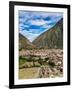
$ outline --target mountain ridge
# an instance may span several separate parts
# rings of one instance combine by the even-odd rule
[[[35,40],[32,41],[34,42],[30,42],[25,36],[20,33],[19,34],[19,50],[20,48],[27,49],[36,49],[36,48],[40,49],[53,48],[58,48],[62,49],[63,47],[63,18],[61,18],[53,27],[39,35]]]
[[[38,47],[39,48],[63,48],[63,18],[61,18],[53,27],[40,35],[35,39],[32,43]]]

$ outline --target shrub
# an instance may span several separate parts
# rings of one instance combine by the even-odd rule
[[[49,57],[48,57],[46,58],[45,59],[45,60],[49,60]]]
[[[38,62],[41,66],[43,64],[43,60],[40,56]]]
[[[55,65],[55,63],[50,61],[48,63],[49,66],[54,67]]]
[[[26,58],[25,58],[21,56],[19,56],[19,65],[22,65],[27,61]]]

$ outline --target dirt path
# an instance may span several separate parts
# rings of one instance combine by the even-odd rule
[[[39,77],[39,73],[41,69],[40,66],[37,71],[37,72],[34,77],[37,78]]]

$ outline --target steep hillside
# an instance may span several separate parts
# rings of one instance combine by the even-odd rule
[[[19,49],[32,49],[36,47],[25,37],[21,34],[19,32]]]
[[[40,48],[38,49],[43,48],[58,48],[62,49],[63,47],[63,19],[62,19],[56,23],[56,25],[49,30],[47,30],[47,31],[43,33],[35,39],[32,43],[38,47],[36,48]]]

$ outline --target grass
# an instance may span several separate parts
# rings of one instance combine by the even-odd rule
[[[19,65],[23,65],[26,61],[26,59],[21,57],[19,57]]]
[[[55,63],[50,60],[49,57],[47,57],[44,59],[41,58],[43,57],[39,57],[37,60],[36,57],[32,55],[32,56],[27,57],[29,58],[21,56],[19,58],[19,68],[25,68],[38,67],[43,66],[41,65],[47,66],[47,65],[51,67],[54,67],[55,65]],[[47,63],[47,61],[48,61],[48,62]]]
[[[38,67],[35,67],[31,68],[24,68],[19,70],[19,79],[26,79],[37,78],[36,75],[37,72],[39,68]]]

